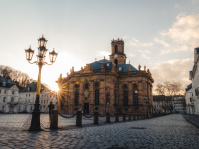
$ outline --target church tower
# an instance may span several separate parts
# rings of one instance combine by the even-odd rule
[[[114,38],[111,43],[112,48],[112,52],[110,56],[109,54],[110,58],[110,62],[111,60],[113,64],[116,65],[126,64],[126,54],[124,54],[124,42],[121,38],[121,41],[118,37],[118,40],[114,40]]]

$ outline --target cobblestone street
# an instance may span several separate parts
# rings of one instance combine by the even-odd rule
[[[54,130],[44,129],[44,131],[36,132],[30,132],[24,129],[29,122],[28,122],[32,117],[28,114],[17,114],[13,115],[0,115],[0,149],[17,148],[58,148],[73,149],[71,148],[79,149],[83,148],[87,149],[94,149],[98,148],[109,149],[113,148],[118,149],[129,148],[127,149],[138,148],[185,148],[183,149],[192,148],[197,149],[199,146],[198,139],[199,141],[199,130],[194,126],[185,120],[182,115],[178,114],[169,115],[161,117],[151,119],[139,120],[127,122],[122,122],[109,124],[105,125],[101,123],[101,124],[97,126],[93,125],[80,127],[70,127],[63,129]],[[68,121],[68,125],[75,125],[75,118],[66,120],[60,119],[59,120],[60,123],[59,126]],[[48,123],[48,114],[41,115],[43,127],[47,127]],[[83,124],[91,124],[93,119],[87,120],[86,122],[83,118]]]

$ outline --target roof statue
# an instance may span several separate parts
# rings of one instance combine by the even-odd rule
[[[141,66],[139,64],[138,68],[139,72],[141,70]]]

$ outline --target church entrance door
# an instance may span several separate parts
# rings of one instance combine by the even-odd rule
[[[89,113],[89,103],[84,103],[84,113]]]

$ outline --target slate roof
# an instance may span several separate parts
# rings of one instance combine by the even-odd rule
[[[36,92],[37,84],[37,82],[33,81],[33,82],[29,84],[24,88],[19,92]],[[28,89],[29,87],[30,89],[31,90]]]
[[[93,70],[97,70],[101,69],[101,64],[103,64],[104,68],[104,69],[111,70],[112,68],[112,63],[111,61],[106,59],[101,59],[103,60],[96,61],[92,63],[91,62],[90,68],[92,69],[93,67]],[[128,68],[130,65],[131,71],[139,71],[130,64],[123,64],[121,65],[117,65],[117,72],[128,72]],[[120,71],[120,67],[122,68]]]
[[[0,76],[0,87],[10,88],[11,87],[14,85],[16,85],[16,83],[9,79],[3,78],[5,77]],[[4,82],[6,82],[5,86],[4,87]]]
[[[24,88],[19,92],[36,92],[37,84],[37,83],[38,82],[34,81],[29,84]],[[41,91],[43,91],[46,87],[45,86],[41,84]],[[28,89],[29,88],[31,89]]]
[[[190,90],[192,88],[192,84],[193,83],[189,84],[185,90],[186,90],[186,92]]]
[[[199,47],[198,47],[196,48],[195,49],[196,53],[199,53]]]
[[[121,65],[117,65],[117,72],[128,72],[128,69],[130,65],[131,71],[139,71],[130,64],[123,64]],[[122,70],[119,69],[122,68]]]

